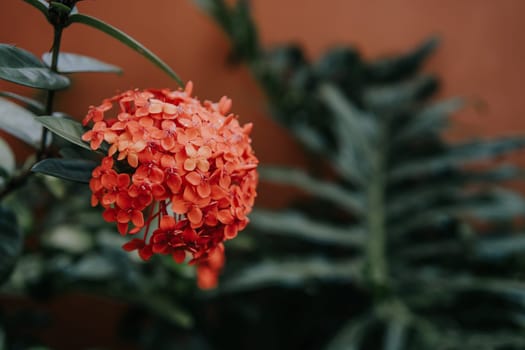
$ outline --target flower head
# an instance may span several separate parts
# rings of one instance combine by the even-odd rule
[[[128,251],[137,250],[143,259],[147,260],[154,254],[171,255],[176,262],[182,262],[189,256],[190,262],[198,265],[198,285],[203,288],[216,286],[218,273],[224,264],[224,241],[233,238],[245,227],[256,196],[257,174],[256,169],[258,161],[253,152],[250,138],[251,124],[241,126],[236,116],[229,114],[232,102],[224,96],[217,104],[207,101],[203,103],[191,96],[192,86],[190,81],[184,90],[172,91],[167,89],[161,90],[127,91],[104,101],[100,106],[91,107],[82,124],[92,126],[83,136],[83,140],[90,143],[91,149],[98,150],[104,142],[109,145],[107,155],[93,172],[90,187],[92,191],[92,205],[101,205],[104,209],[103,217],[107,221],[116,223],[121,235],[135,235],[142,231],[144,236],[127,242],[123,248]]]

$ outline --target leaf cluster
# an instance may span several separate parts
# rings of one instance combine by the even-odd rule
[[[234,53],[255,51],[255,55],[240,55],[266,93],[273,117],[290,131],[313,158],[308,170],[266,166],[261,172],[262,181],[298,188],[304,193],[285,210],[257,209],[251,217],[254,236],[249,242],[239,242],[237,261],[245,261],[233,268],[221,291],[223,299],[233,294],[260,314],[275,313],[280,315],[268,332],[294,324],[306,330],[319,326],[319,332],[288,333],[281,335],[279,346],[334,349],[523,349],[525,286],[522,273],[525,260],[523,228],[515,222],[525,211],[525,201],[522,195],[507,185],[508,181],[523,179],[523,169],[502,161],[510,154],[525,147],[525,137],[517,136],[449,143],[441,136],[451,122],[451,116],[466,103],[458,97],[440,101],[434,98],[440,82],[435,75],[420,72],[424,64],[438,45],[437,38],[430,38],[409,52],[368,61],[355,48],[346,46],[333,48],[314,61],[309,60],[299,46],[290,44],[268,50],[259,46],[254,23],[249,12],[238,11],[248,2],[240,0],[232,7],[222,0],[198,1],[216,21],[231,40]],[[257,310],[257,295],[275,290],[294,294],[288,302],[306,294],[318,296],[315,302],[325,306],[326,312],[314,313],[311,299],[300,308],[308,316],[282,312],[283,304],[269,305]],[[249,29],[253,40],[237,36],[231,29],[233,23]]]

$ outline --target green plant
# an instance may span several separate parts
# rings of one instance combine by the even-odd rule
[[[437,39],[430,39],[410,53],[367,62],[352,47],[340,47],[329,51],[315,62],[309,62],[298,46],[286,45],[269,51],[259,46],[256,27],[250,16],[248,1],[240,0],[232,7],[222,0],[199,0],[198,4],[215,19],[232,42],[232,59],[247,63],[266,94],[273,117],[288,129],[312,156],[309,170],[268,167],[261,169],[261,180],[298,188],[309,195],[300,197],[286,210],[275,211],[259,208],[251,215],[252,227],[260,234],[238,248],[237,263],[244,257],[244,264],[233,269],[219,290],[225,301],[235,300],[260,318],[273,312],[279,315],[253,332],[252,336],[270,333],[279,340],[260,343],[259,348],[387,349],[521,349],[525,347],[524,326],[525,286],[523,279],[525,239],[516,221],[525,211],[523,196],[505,184],[507,180],[523,178],[523,169],[499,161],[508,154],[525,146],[525,139],[520,136],[452,143],[444,141],[441,134],[450,122],[450,115],[465,103],[458,98],[438,102],[431,98],[438,88],[438,80],[434,75],[419,73],[421,66],[437,45]],[[260,295],[271,296],[276,289],[282,295],[291,294],[283,303],[300,303],[299,316],[286,313],[288,306],[262,302]],[[312,303],[327,306],[325,311],[319,311]],[[239,312],[246,325],[250,318]],[[297,335],[290,329],[302,329]]]

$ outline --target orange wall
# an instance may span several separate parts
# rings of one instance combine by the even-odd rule
[[[458,95],[465,96],[482,108],[468,108],[456,117],[458,123],[448,134],[453,137],[499,135],[525,132],[525,63],[525,33],[522,22],[525,5],[524,0],[384,0],[251,0],[264,45],[293,41],[301,43],[313,59],[335,44],[356,44],[367,58],[409,49],[431,34],[439,34],[443,45],[427,66],[427,70],[438,73],[443,79],[442,96]],[[202,98],[217,99],[226,94],[234,99],[234,112],[240,114],[243,122],[254,121],[254,146],[262,162],[302,164],[303,160],[294,142],[267,117],[263,98],[246,69],[234,70],[224,66],[229,44],[217,26],[188,0],[85,0],[78,5],[81,11],[100,18],[128,32],[168,62],[185,79],[194,80],[196,94]],[[71,90],[60,94],[58,107],[80,119],[90,104],[98,104],[101,99],[121,90],[137,87],[175,87],[175,83],[143,58],[118,42],[90,28],[75,23],[64,33],[63,50],[94,56],[124,68],[124,76],[92,74],[78,75]],[[51,30],[42,15],[21,0],[1,0],[0,25],[0,42],[12,43],[38,54],[48,50],[51,44]],[[0,82],[0,88],[29,91]]]

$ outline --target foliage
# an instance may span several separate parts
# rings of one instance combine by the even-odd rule
[[[268,50],[259,46],[254,23],[250,16],[248,1],[242,0],[231,6],[222,0],[199,0],[198,4],[215,19],[232,42],[232,57],[246,62],[267,95],[273,117],[290,131],[313,158],[309,170],[268,167],[260,173],[264,181],[297,188],[307,193],[285,210],[275,211],[260,208],[253,213],[251,226],[258,234],[251,240],[237,242],[236,266],[222,285],[218,297],[224,305],[223,312],[243,325],[247,336],[262,340],[251,348],[356,349],[522,349],[525,343],[524,328],[525,285],[520,271],[524,268],[524,237],[514,220],[525,213],[525,199],[505,183],[523,176],[522,169],[498,161],[525,145],[525,138],[519,136],[488,140],[475,140],[452,144],[443,140],[442,133],[450,123],[450,116],[465,103],[458,98],[438,102],[433,97],[439,86],[437,77],[419,71],[438,43],[433,37],[406,54],[367,61],[352,47],[338,47],[328,51],[316,61],[310,62],[299,47],[291,44]],[[237,328],[223,336],[230,346]],[[237,313],[226,309],[237,304]]]

